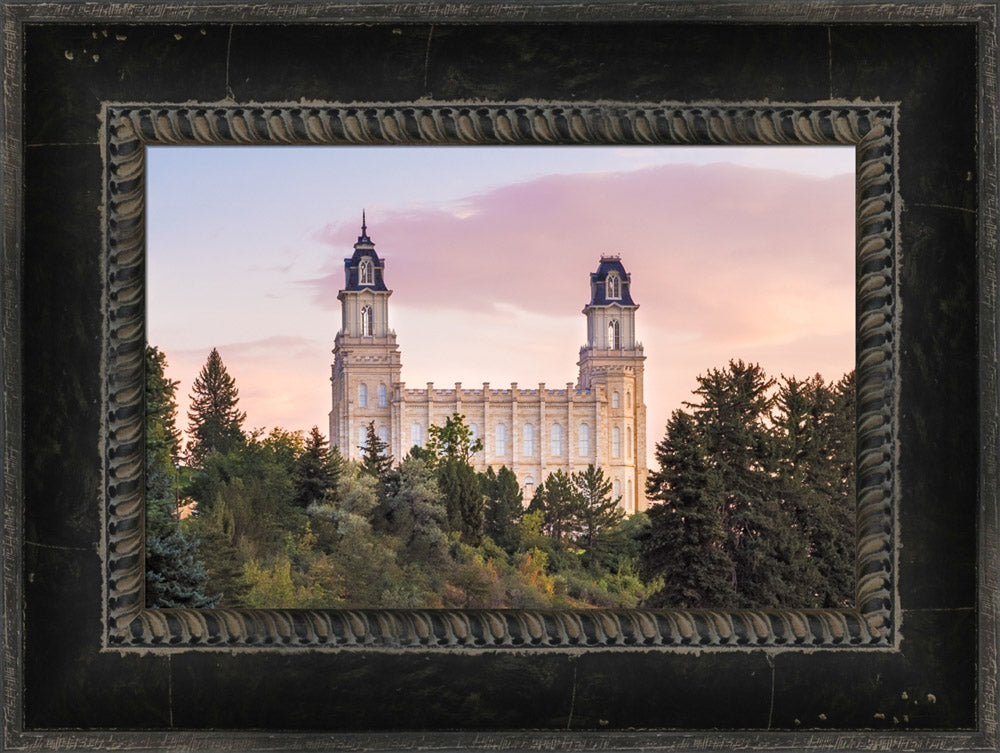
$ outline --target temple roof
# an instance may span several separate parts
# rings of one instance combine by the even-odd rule
[[[354,246],[354,252],[352,256],[344,260],[345,268],[345,290],[354,291],[367,289],[386,292],[387,288],[384,282],[384,261],[376,253],[373,242],[367,233],[366,217],[363,210],[363,216],[361,234]],[[362,285],[359,281],[359,271],[362,260],[367,257],[373,261],[373,272],[372,283]]]
[[[626,271],[618,255],[602,255],[597,271],[590,274],[591,288],[591,299],[588,305],[597,306],[616,304],[624,306],[636,306],[630,295],[630,276]],[[617,273],[620,283],[620,298],[608,298],[606,284],[608,275],[613,272]]]

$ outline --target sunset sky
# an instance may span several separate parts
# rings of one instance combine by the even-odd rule
[[[343,285],[343,259],[353,252],[363,209],[391,291],[390,324],[397,334],[407,386],[506,385],[559,387],[576,380],[578,352],[587,334],[581,310],[589,298],[589,277],[602,254],[617,253],[632,276],[638,337],[645,347],[649,456],[671,413],[690,397],[698,374],[736,358],[759,363],[769,374],[838,378],[854,366],[854,149],[837,147],[364,147],[158,147],[147,150],[148,341],[166,353],[169,377],[180,381],[178,425],[186,429],[190,385],[214,346],[237,383],[248,427],[329,430],[331,349],[341,321],[337,292]]]

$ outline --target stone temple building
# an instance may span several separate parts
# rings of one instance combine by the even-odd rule
[[[646,411],[643,394],[643,346],[636,341],[635,305],[630,293],[630,277],[618,256],[601,256],[597,271],[590,275],[589,301],[583,309],[587,324],[587,342],[579,354],[577,382],[553,389],[543,383],[530,386],[513,383],[507,388],[492,387],[488,381],[472,389],[459,382],[443,389],[430,382],[424,388],[410,389],[402,380],[400,350],[389,324],[389,291],[385,282],[385,260],[379,257],[364,222],[352,256],[345,260],[345,285],[337,295],[342,304],[342,326],[335,339],[330,420],[330,439],[347,459],[358,459],[370,422],[396,459],[403,458],[411,446],[425,443],[430,425],[442,425],[453,413],[460,413],[484,447],[470,459],[478,471],[505,465],[517,475],[527,501],[548,474],[562,468],[567,473],[584,469],[592,463],[604,469],[627,514],[646,509]]]

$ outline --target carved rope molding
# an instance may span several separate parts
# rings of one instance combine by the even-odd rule
[[[893,443],[896,411],[896,174],[895,109],[889,105],[763,105],[759,106],[619,105],[554,105],[345,106],[277,105],[108,105],[104,110],[106,238],[105,418],[106,639],[108,648],[187,647],[309,647],[386,649],[427,648],[488,649],[714,647],[895,647],[897,642],[894,575],[895,483]],[[835,144],[855,146],[857,157],[857,521],[856,610],[342,610],[144,609],[144,216],[145,144],[459,144],[731,144],[754,145]]]

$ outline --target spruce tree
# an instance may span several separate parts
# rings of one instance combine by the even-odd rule
[[[148,607],[211,607],[219,598],[207,594],[207,578],[204,566],[200,559],[199,541],[181,531],[177,517],[176,461],[179,450],[179,433],[175,427],[177,382],[166,377],[167,358],[157,348],[147,345],[145,353],[145,422],[146,444],[145,489],[146,558],[145,569],[146,603]]]
[[[544,529],[557,546],[561,545],[578,531],[580,513],[583,505],[583,501],[570,476],[560,469],[548,475],[536,494],[535,499],[544,514]]]
[[[522,493],[516,475],[504,464],[496,474],[490,466],[480,477],[481,490],[485,499],[484,522],[484,530],[499,546],[512,553],[517,546],[519,537],[517,524],[524,510]]]
[[[313,426],[306,438],[303,452],[295,461],[293,474],[294,492],[294,502],[305,509],[312,503],[320,503],[332,499],[339,479],[344,470],[344,461],[337,448],[329,449],[325,438],[320,432],[317,426]]]
[[[649,599],[647,606],[686,608],[723,607],[735,604],[735,573],[732,559],[726,550],[727,534],[723,524],[720,489],[717,481],[712,479],[709,463],[694,420],[690,414],[677,409],[671,416],[664,439],[657,444],[655,452],[659,470],[650,473],[647,482],[647,496],[654,502],[647,511],[649,526],[640,533],[640,575],[648,582],[658,577],[663,579],[663,588]]]
[[[577,516],[580,532],[579,541],[591,555],[595,555],[601,536],[621,523],[626,515],[620,506],[621,498],[612,496],[612,481],[606,478],[602,469],[590,464],[585,471],[574,472],[571,477],[580,501]]]
[[[376,480],[378,484],[377,491],[379,502],[382,503],[390,493],[394,485],[393,474],[393,458],[389,451],[388,444],[380,439],[376,432],[374,422],[370,422],[366,429],[366,439],[364,444],[359,447],[361,454],[360,471]]]
[[[238,410],[238,391],[234,379],[229,374],[217,350],[213,348],[198,376],[193,383],[190,408],[188,413],[189,423],[188,433],[192,437],[187,446],[188,454],[192,465],[199,467],[210,454],[230,452],[244,440],[242,426],[247,414]]]

